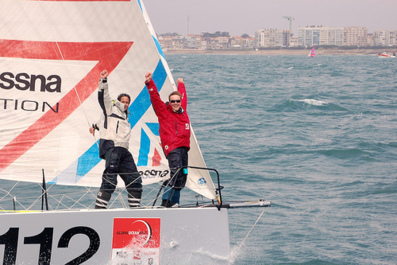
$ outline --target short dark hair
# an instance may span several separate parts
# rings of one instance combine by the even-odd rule
[[[125,93],[123,93],[121,94],[117,97],[118,102],[119,101],[120,101],[122,97],[128,97],[129,98],[129,102],[131,102],[131,99],[129,95]]]

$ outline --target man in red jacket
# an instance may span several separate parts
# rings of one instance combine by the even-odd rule
[[[161,100],[157,89],[152,77],[152,73],[147,73],[145,83],[149,92],[152,104],[159,121],[160,127],[159,131],[163,149],[169,164],[171,172],[170,179],[163,183],[164,186],[168,185],[163,193],[162,202],[162,206],[170,207],[179,203],[180,195],[180,191],[185,186],[187,178],[188,152],[190,148],[190,123],[188,115],[186,111],[187,105],[186,89],[182,78],[177,79],[178,91],[172,92],[169,96],[169,102],[165,103]]]

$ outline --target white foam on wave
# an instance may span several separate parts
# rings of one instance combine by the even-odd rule
[[[232,264],[229,256],[218,255],[212,252],[207,251],[200,248],[195,250],[177,254],[171,252],[170,255],[165,255],[161,256],[161,264],[168,264],[189,265],[193,264],[196,265],[206,265],[211,264],[228,265]],[[133,263],[120,262],[119,260],[115,260],[111,263],[106,264],[109,265],[132,264],[137,264]],[[149,264],[144,262],[142,264]],[[157,262],[152,264],[158,264]]]
[[[328,104],[327,102],[313,99],[306,99],[302,100],[298,100],[298,101],[303,102],[310,105],[319,106],[327,105]]]
[[[193,252],[202,256],[201,258],[203,258],[203,256],[210,258],[210,260],[216,261],[216,260],[220,262],[222,261],[224,262],[229,261],[229,257],[227,257],[208,252],[201,249]]]
[[[234,264],[235,261],[240,254],[240,252],[241,248],[238,246],[234,246],[233,248],[232,246],[229,262],[231,263],[229,264]]]

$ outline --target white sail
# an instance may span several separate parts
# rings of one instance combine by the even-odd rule
[[[130,119],[132,130],[130,150],[141,174],[144,185],[164,180],[169,177],[168,164],[161,147],[158,132],[158,121],[151,105],[149,95],[144,84],[144,74],[150,71],[164,101],[169,93],[176,89],[174,81],[142,2],[138,0],[55,0],[27,1],[1,0],[0,7],[4,11],[1,15],[0,42],[0,178],[33,182],[41,182],[43,168],[47,180],[57,184],[91,186],[95,187],[100,185],[104,164],[98,154],[98,139],[89,133],[88,128],[99,119],[101,111],[97,99],[97,87],[100,70],[106,69],[110,72],[109,81],[110,94],[115,99],[119,93],[131,94]],[[209,173],[204,170],[189,169],[187,186],[208,198],[215,199],[215,189]],[[192,132],[189,166],[206,167],[194,134]],[[189,94],[188,77],[185,77]]]

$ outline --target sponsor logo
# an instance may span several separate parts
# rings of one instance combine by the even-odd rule
[[[201,178],[199,179],[198,179],[197,183],[199,186],[203,186],[207,184],[206,180],[204,179],[206,178]]]
[[[185,123],[185,129],[188,130],[189,130],[190,126],[188,122],[186,125]]]
[[[47,77],[43,75],[30,75],[26,73],[20,73],[16,74],[9,72],[4,72],[0,74],[0,88],[8,90],[15,88],[22,91],[29,91],[33,92],[37,91],[42,92],[48,92],[52,93],[54,92],[61,93],[61,85],[62,81],[60,76],[56,75],[51,75]]]
[[[169,171],[167,170],[162,171],[160,170],[147,170],[145,171],[139,171],[139,173],[142,179],[150,179],[159,177],[162,178],[166,178],[169,173]]]
[[[160,218],[114,218],[113,228],[112,259],[119,264],[160,264],[160,232],[161,222]]]
[[[141,220],[137,220],[131,224],[130,230],[119,230],[115,233],[118,235],[127,235],[131,237],[131,241],[133,241],[138,244],[142,246],[146,245],[150,240],[152,236],[152,230],[150,226],[147,222]]]
[[[154,248],[158,248],[160,245],[160,218],[114,218],[113,237],[113,248],[121,249],[127,247]]]

